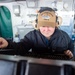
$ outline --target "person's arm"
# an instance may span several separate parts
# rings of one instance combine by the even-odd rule
[[[21,52],[25,53],[29,51],[32,47],[32,45],[33,45],[31,41],[31,37],[30,33],[28,34],[23,38],[25,39],[23,39],[19,42],[17,43],[12,41],[6,40],[2,38],[0,38],[0,44],[1,42],[0,47],[0,48],[4,48],[11,49],[15,50],[17,52]]]
[[[8,43],[4,38],[0,37],[0,48],[6,48],[8,45]]]
[[[72,58],[73,57],[73,53],[69,50],[67,50],[63,52],[68,56],[70,57],[68,58]]]
[[[68,58],[72,58],[74,55],[74,46],[71,40],[70,39],[70,43],[68,45],[68,50],[64,51],[64,53],[68,56],[70,57]]]
[[[27,52],[31,49],[33,44],[32,45],[31,38],[30,36],[32,35],[28,34],[23,38],[25,39],[21,39],[20,42],[17,43],[15,42],[8,41],[9,44],[8,44],[7,48],[9,48],[19,51]]]

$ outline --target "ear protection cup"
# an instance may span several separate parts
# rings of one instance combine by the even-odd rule
[[[35,27],[37,28],[38,19],[35,20],[36,24]]]
[[[56,21],[59,26],[59,24],[58,17],[56,15]]]
[[[34,20],[37,22],[35,23],[38,23],[38,19]]]
[[[56,23],[58,21],[58,17],[56,15]]]

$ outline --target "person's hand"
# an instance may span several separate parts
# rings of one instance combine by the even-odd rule
[[[64,51],[65,55],[69,56],[69,58],[72,58],[73,57],[73,53],[69,50],[65,50],[67,51]]]
[[[6,48],[8,45],[8,43],[4,38],[0,37],[0,48]]]

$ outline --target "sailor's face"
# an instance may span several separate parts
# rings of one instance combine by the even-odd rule
[[[54,33],[55,29],[55,26],[54,28],[52,27],[46,26],[42,26],[39,28],[42,35],[43,34],[46,38],[50,38],[53,33]]]

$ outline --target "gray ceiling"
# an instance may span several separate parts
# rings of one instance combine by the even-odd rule
[[[20,1],[27,1],[25,0],[0,0],[0,2],[9,2]]]

